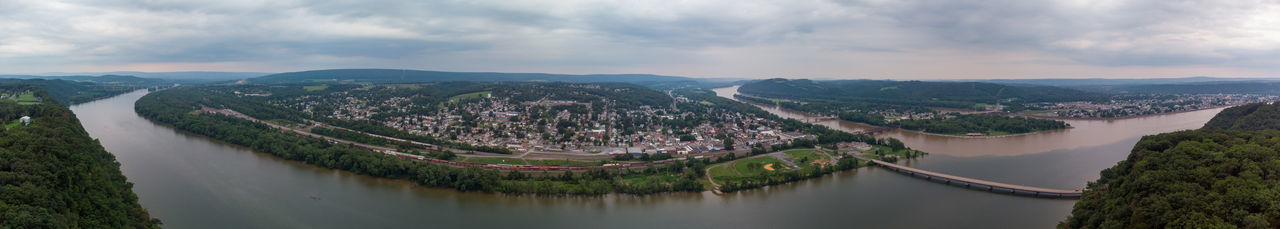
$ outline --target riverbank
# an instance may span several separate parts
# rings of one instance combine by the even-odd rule
[[[1005,112],[992,112],[995,113],[1000,113],[1004,115],[1013,116],[1059,120],[1073,120],[1096,121],[1111,121],[1141,118],[1164,115],[1168,115],[1199,111],[1215,109],[1228,108],[1245,104],[1232,104],[1230,105],[1225,105],[1199,109],[1151,114],[1121,117],[1103,118],[1088,118],[1066,117],[1057,117],[1041,116],[1029,114]]]
[[[740,102],[758,106],[769,106],[776,109],[799,114],[803,116],[803,120],[835,120],[880,128],[887,128],[894,130],[913,133],[923,135],[954,138],[976,139],[991,138],[1013,137],[1069,130],[1074,127],[1069,127],[1062,129],[1045,130],[1023,133],[999,135],[968,136],[964,135],[955,135],[927,132],[923,131],[906,129],[892,126],[884,126],[874,125],[866,123],[840,119],[836,117],[824,116],[806,112],[785,108],[780,106],[763,104],[751,101],[737,100]],[[734,95],[751,96],[743,94],[736,94]],[[995,114],[998,112],[990,112],[989,114]],[[809,122],[813,124],[818,122]]]
[[[620,228],[687,227],[691,225],[719,228],[815,228],[848,226],[850,221],[870,228],[1050,228],[1069,214],[1074,200],[1032,198],[951,187],[880,168],[854,169],[804,181],[715,195],[711,192],[680,192],[655,195],[612,194],[584,197],[566,197],[470,192],[424,186],[410,180],[382,178],[298,162],[170,128],[141,118],[133,110],[134,101],[146,93],[141,92],[76,106],[87,131],[117,157],[144,206],[171,228],[358,228],[362,227],[409,228],[421,226],[503,228],[531,227],[540,228]],[[1043,153],[985,157],[955,157],[949,151],[969,147],[951,139],[906,137],[908,147],[935,146],[927,160],[900,160],[898,165],[1014,184],[1070,189],[1097,179],[1098,171],[1125,158],[1113,152],[1127,152],[1144,133],[1123,130],[1149,128],[1134,122],[1100,123],[1079,126],[1069,136],[1045,135],[1051,142],[1027,140],[986,143],[980,148],[1001,147],[998,151],[1016,150],[1020,145],[1035,146]],[[1060,150],[1048,145],[1053,142],[1099,143]],[[1160,125],[1199,127],[1203,122],[1183,123],[1160,119]],[[939,220],[918,221],[919,215],[932,215]],[[511,220],[491,220],[494,215],[516,217]],[[1076,135],[1102,136],[1106,138],[1076,139]]]
[[[1068,127],[1063,129],[1043,130],[1039,131],[1024,133],[1013,134],[997,135],[968,136],[966,135],[956,135],[933,133],[921,131],[898,128],[894,128],[894,129],[905,132],[910,132],[916,134],[933,136],[946,137],[956,138],[977,139],[986,139],[995,138],[1014,137],[1039,134],[1056,132],[1063,131],[1067,131],[1075,127]],[[860,123],[859,124],[869,125],[870,124]]]
[[[135,111],[143,117],[161,123],[172,124],[175,128],[207,136],[233,144],[249,147],[253,150],[326,168],[345,170],[372,176],[410,180],[425,186],[451,188],[461,191],[474,191],[513,194],[560,195],[581,195],[590,196],[614,193],[640,195],[673,192],[698,192],[708,189],[702,181],[706,166],[733,161],[739,156],[731,152],[708,155],[681,155],[674,159],[648,161],[635,163],[627,162],[591,166],[519,165],[458,162],[401,152],[405,149],[392,148],[311,133],[306,130],[260,120],[232,109],[235,105],[248,106],[243,104],[209,102],[235,100],[212,89],[197,87],[166,90],[146,95],[137,100]],[[731,188],[725,191],[748,189],[818,177],[836,171],[836,167],[849,170],[853,167],[831,166],[812,170],[780,172],[745,181],[726,183]],[[881,142],[864,135],[852,135],[823,127],[789,121],[813,131],[831,144],[833,140],[874,142]],[[813,147],[821,142],[814,139],[799,139],[769,146],[775,151],[797,148]],[[764,153],[765,149],[757,148],[746,154]],[[195,113],[189,107],[205,107]],[[379,137],[379,139],[402,140],[397,138]],[[541,172],[545,174],[532,175],[528,172]],[[208,107],[229,107],[222,109],[213,109]]]

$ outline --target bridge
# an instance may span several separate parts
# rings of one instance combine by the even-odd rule
[[[967,188],[985,190],[994,192],[1018,195],[1029,195],[1037,197],[1078,198],[1082,195],[1082,190],[1069,190],[1042,188],[1010,184],[962,177],[917,169],[873,159],[855,155],[854,157],[891,170],[932,181],[940,181],[946,184],[951,185],[962,186]]]

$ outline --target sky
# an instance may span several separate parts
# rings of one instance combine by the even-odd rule
[[[54,0],[0,0],[0,73],[143,71],[150,72],[187,71],[279,72],[339,68],[396,68],[451,71],[531,72],[579,74],[608,73],[643,73],[696,77],[934,79],[969,78],[1060,78],[1093,77],[1122,78],[1209,76],[1228,77],[1280,77],[1280,1],[1072,0],[890,0],[886,1],[820,0],[595,1],[577,0],[416,0],[400,1],[378,0],[219,0],[215,1],[127,0],[58,1]]]

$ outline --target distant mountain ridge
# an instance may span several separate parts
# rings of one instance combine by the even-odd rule
[[[1035,85],[1065,87],[1102,86],[1148,85],[1167,84],[1188,84],[1214,82],[1268,81],[1280,82],[1280,78],[1229,78],[1217,77],[1197,76],[1195,77],[1171,78],[1054,78],[1032,79],[984,79],[962,80],[936,80],[942,82],[980,82],[995,83],[1011,85]]]
[[[159,79],[145,78],[127,75],[106,75],[96,76],[80,75],[58,76],[21,75],[0,75],[0,78],[13,79],[34,79],[57,80],[63,80],[81,82],[87,82],[111,84],[112,83],[135,84],[158,83],[162,83],[164,80]]]
[[[733,83],[734,79],[702,79],[683,77],[646,74],[595,74],[581,75],[538,73],[463,72],[456,72],[392,69],[332,69],[328,70],[317,70],[274,74],[246,80],[252,83],[304,83],[341,82],[364,83],[411,83],[453,81],[546,81],[583,83],[610,82],[632,83],[650,87],[677,87],[685,84],[708,85],[718,86],[722,84],[726,86]]]
[[[818,99],[867,102],[889,104],[952,107],[964,108],[977,103],[995,104],[998,100],[1012,102],[1048,102],[1082,100],[1098,95],[1073,89],[1047,86],[1015,86],[991,83],[973,82],[902,81],[878,80],[843,80],[817,81],[804,79],[792,80],[777,78],[748,83],[739,88],[740,93],[777,98]]]
[[[125,71],[119,71],[115,72],[89,72],[67,73],[55,72],[35,74],[24,74],[34,76],[82,76],[105,75],[126,75],[144,78],[179,80],[214,81],[237,80],[269,75],[273,73],[249,72],[222,72],[200,71],[170,72],[147,72]]]

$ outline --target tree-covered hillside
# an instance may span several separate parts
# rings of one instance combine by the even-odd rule
[[[1010,117],[991,115],[955,115],[955,117],[949,118],[938,117],[927,119],[908,119],[896,121],[895,125],[901,128],[910,130],[925,131],[932,133],[955,135],[963,135],[973,133],[988,135],[1018,134],[1049,130],[1065,129],[1071,126],[1063,121],[1020,117]]]
[[[1206,129],[1225,129],[1248,130],[1264,130],[1268,129],[1275,130],[1280,129],[1280,104],[1275,104],[1271,105],[1263,103],[1253,103],[1225,109],[1208,122],[1203,128]]]
[[[20,79],[0,79],[0,86],[7,88],[24,88],[39,92],[35,95],[43,99],[51,99],[63,105],[68,105],[82,103],[113,96],[156,85],[154,82],[142,83],[138,84],[110,81],[112,83],[80,82],[61,80],[29,79],[24,80]]]
[[[1280,225],[1280,150],[1280,132],[1274,124],[1278,118],[1276,106],[1258,103],[1226,109],[1201,129],[1147,136],[1138,142],[1127,159],[1101,172],[1101,178],[1095,182],[1090,182],[1081,200],[1077,202],[1069,219],[1058,226],[1067,228],[1273,228]]]
[[[51,102],[27,105],[7,100],[0,100],[0,119],[6,126],[0,130],[0,228],[145,228],[159,226],[159,221],[150,217],[147,211],[139,205],[129,183],[120,171],[115,158],[85,132],[75,115],[67,108]],[[21,125],[17,120],[24,115],[32,117],[31,125]],[[3,90],[28,90],[24,87],[5,86]]]

